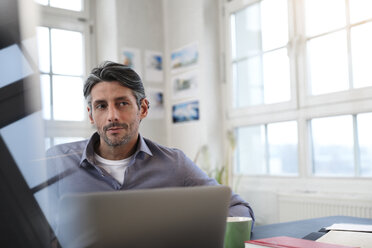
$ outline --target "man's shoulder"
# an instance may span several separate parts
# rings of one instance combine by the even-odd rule
[[[155,155],[159,154],[159,153],[168,155],[173,156],[185,156],[185,155],[182,150],[181,150],[177,148],[173,148],[162,145],[149,139],[145,138],[144,139],[144,140],[146,144],[152,153]]]
[[[82,140],[80,141],[79,141],[67,143],[56,145],[48,149],[46,153],[48,157],[49,156],[53,156],[63,154],[81,154],[84,150],[89,140]]]

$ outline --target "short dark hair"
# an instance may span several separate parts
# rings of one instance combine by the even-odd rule
[[[85,82],[83,90],[84,96],[87,101],[89,106],[91,107],[91,91],[94,86],[99,83],[104,81],[109,82],[115,81],[119,82],[122,86],[126,87],[132,90],[133,95],[135,96],[138,107],[139,109],[141,105],[141,100],[146,97],[144,87],[141,79],[139,75],[132,69],[128,66],[110,61],[106,61],[101,64],[92,70]]]

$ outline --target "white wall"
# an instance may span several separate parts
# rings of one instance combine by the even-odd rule
[[[117,51],[118,47],[118,34],[116,12],[116,0],[96,0],[95,13],[94,12],[95,20],[95,29],[96,27],[95,36],[96,45],[97,47],[96,52],[97,64],[102,62],[106,60],[117,61],[118,59]]]
[[[121,62],[121,52],[123,48],[135,48],[140,50],[142,63],[141,70],[144,73],[144,54],[146,50],[164,52],[163,14],[161,0],[96,0],[96,25],[97,29],[96,33],[97,45],[97,63],[107,60]],[[151,139],[161,144],[166,144],[167,131],[165,128],[165,118],[161,119],[153,119],[147,118],[142,121],[140,128],[140,132],[143,136]],[[162,89],[165,87],[165,82],[154,84],[150,82],[146,82],[145,78],[141,72],[141,77],[145,87],[145,90],[151,87]],[[150,102],[150,111],[152,110]]]
[[[194,158],[198,150],[204,145],[208,145],[211,153],[211,162],[212,166],[221,161],[223,156],[222,151],[222,116],[220,94],[219,61],[218,56],[220,47],[219,46],[218,0],[163,0],[164,12],[164,21],[166,45],[165,49],[168,59],[173,51],[195,42],[197,42],[199,49],[199,61],[196,69],[199,76],[198,86],[199,90],[198,94],[193,98],[181,100],[173,100],[170,96],[172,86],[170,80],[172,76],[171,72],[167,69],[167,85],[168,99],[167,104],[170,109],[173,104],[189,100],[199,100],[200,110],[200,121],[187,123],[173,124],[171,118],[171,113],[169,112],[167,121],[168,131],[168,144],[171,146],[181,148],[190,158]],[[171,68],[168,60],[167,68]]]
[[[160,0],[121,0],[117,2],[118,37],[119,52],[118,50],[119,60],[121,50],[126,47],[139,49],[141,51],[142,69],[141,67],[142,75],[141,75],[145,88],[145,89],[154,88],[164,89],[165,82],[157,83],[147,82],[144,76],[144,55],[146,50],[164,52],[163,12],[162,1]],[[149,115],[148,118],[144,119],[141,124],[140,131],[143,136],[151,139],[165,146],[167,134],[165,127],[165,118],[159,119],[150,119]],[[152,110],[150,101],[150,103],[150,113]]]
[[[162,144],[182,149],[193,160],[197,152],[202,146],[207,145],[210,151],[212,166],[219,164],[223,157],[222,146],[223,137],[220,93],[219,60],[218,54],[220,49],[219,36],[218,1],[214,0],[120,0],[97,0],[96,6],[97,40],[97,62],[107,59],[111,59],[119,62],[121,58],[120,51],[126,47],[140,49],[142,58],[142,73],[143,71],[144,54],[146,50],[159,51],[164,53],[164,83],[156,84],[146,81],[142,74],[145,88],[155,87],[165,89],[165,115],[163,119],[146,119],[142,122],[140,131],[144,136]],[[196,68],[199,78],[198,92],[194,97],[178,100],[173,100],[171,93],[172,88],[171,81],[173,75],[170,71],[170,54],[175,50],[195,42],[199,45],[199,61]],[[172,124],[171,109],[173,104],[187,101],[190,100],[199,100],[200,108],[200,121],[177,124]]]

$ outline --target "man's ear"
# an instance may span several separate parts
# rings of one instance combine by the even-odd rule
[[[145,98],[141,100],[140,116],[140,118],[141,120],[147,116],[149,107],[149,101]]]
[[[87,108],[88,114],[90,121],[91,124],[94,124],[94,120],[92,116],[92,109],[88,106]]]

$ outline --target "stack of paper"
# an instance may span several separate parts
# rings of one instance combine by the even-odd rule
[[[372,233],[372,225],[353,224],[346,223],[337,223],[339,224],[334,224],[326,228],[326,230],[333,230],[344,231],[348,231],[365,232]]]
[[[321,242],[325,243],[336,244],[351,246],[363,248],[372,248],[372,225],[345,224],[335,224],[325,229],[330,231],[317,240],[317,242]]]

